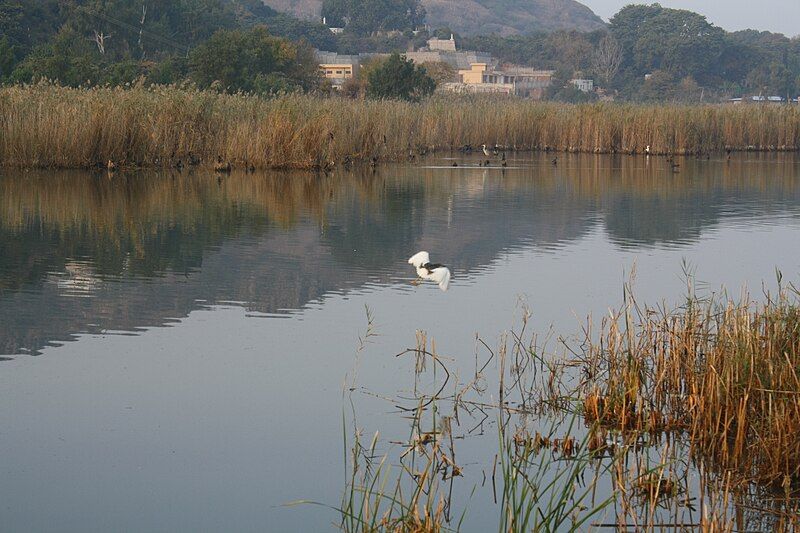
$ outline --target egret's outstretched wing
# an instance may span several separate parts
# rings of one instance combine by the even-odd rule
[[[408,263],[416,267],[419,267],[426,264],[430,263],[429,253],[425,251],[421,251],[409,258]]]
[[[437,283],[442,290],[444,291],[448,290],[449,285],[451,277],[451,273],[449,269],[444,266],[433,269],[428,279],[429,279]]]

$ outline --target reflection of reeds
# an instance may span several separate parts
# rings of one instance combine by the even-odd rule
[[[535,189],[538,194],[566,195],[556,202],[562,205],[588,206],[595,204],[612,206],[622,197],[631,196],[635,202],[658,200],[662,205],[673,206],[690,197],[711,198],[712,194],[738,195],[745,193],[770,196],[776,209],[780,207],[780,201],[796,197],[798,189],[794,174],[797,163],[794,156],[735,159],[727,163],[685,162],[686,171],[678,175],[666,174],[664,160],[577,154],[564,159],[558,170],[536,158],[523,160],[531,169],[505,171],[500,179],[485,180],[488,170],[477,168],[461,168],[457,175],[426,167],[402,166],[380,169],[374,174],[364,169],[317,175],[302,172],[250,174],[235,172],[218,181],[211,172],[173,173],[140,172],[135,174],[118,173],[110,180],[103,174],[74,171],[53,172],[47,171],[30,172],[12,171],[0,179],[0,226],[13,231],[34,221],[61,233],[83,227],[112,242],[118,242],[125,233],[157,233],[161,228],[179,225],[190,227],[200,224],[202,216],[227,209],[229,213],[216,222],[221,225],[232,220],[232,206],[252,219],[262,218],[284,226],[291,226],[304,213],[310,213],[323,224],[327,208],[338,212],[346,208],[345,200],[354,199],[375,213],[385,211],[384,187],[420,188],[436,207],[444,205],[454,189],[462,195],[481,195],[495,190],[511,194]],[[536,172],[536,182],[530,179],[530,172]]]
[[[296,95],[270,99],[244,95],[228,95],[169,87],[121,89],[117,88],[74,89],[43,85],[0,88],[0,164],[32,167],[93,167],[113,161],[122,166],[175,166],[198,160],[211,168],[218,155],[237,166],[323,168],[351,160],[400,159],[428,151],[498,143],[513,151],[535,149],[603,153],[641,153],[648,144],[655,153],[704,153],[728,148],[736,150],[796,150],[800,144],[800,110],[791,106],[703,106],[566,105],[483,98],[431,99],[419,104],[384,101],[357,101]]]

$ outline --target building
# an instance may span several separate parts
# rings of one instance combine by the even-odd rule
[[[490,68],[488,63],[472,63],[469,69],[463,69],[458,71],[459,81],[461,85],[465,86],[461,92],[498,93],[511,95],[515,93],[514,78],[503,73]]]
[[[336,35],[340,34],[344,32],[344,28],[342,27],[328,27],[326,17],[322,17],[322,24],[326,26],[331,32],[332,33]]]
[[[458,82],[442,84],[440,88],[445,91],[464,93],[495,93],[513,95],[541,100],[546,89],[551,84],[554,71],[536,69],[511,65],[500,66],[490,54],[480,52],[456,50],[454,38],[447,40],[431,39],[427,49],[404,54],[407,58],[418,64],[441,62],[449,65],[458,71]],[[344,55],[333,52],[316,51],[316,58],[320,65],[320,74],[331,82],[335,88],[341,88],[347,79],[358,77],[361,64],[371,59],[386,57],[390,54],[378,53],[364,53],[357,55]],[[438,47],[447,49],[430,49]]]
[[[569,81],[579,90],[584,93],[588,93],[592,92],[594,88],[594,84],[592,79],[573,79]]]
[[[779,96],[762,96],[754,96],[742,98],[732,98],[728,100],[728,103],[735,104],[747,104],[751,103],[762,104],[782,104],[788,101],[784,98]],[[792,100],[789,101],[791,104]]]
[[[472,93],[488,93],[505,94],[540,99],[544,94],[545,89],[550,86],[554,72],[522,67],[510,66],[501,69],[491,67],[489,63],[472,63],[469,69],[462,69],[458,71],[459,83],[444,84],[443,89],[453,92]]]
[[[453,34],[452,33],[450,39],[444,39],[432,38],[427,41],[428,46],[428,50],[432,51],[436,51],[457,52],[456,45]]]
[[[476,63],[486,63],[491,64],[495,62],[490,54],[482,52],[470,51],[460,51],[457,49],[453,34],[449,39],[442,39],[432,38],[427,41],[427,46],[417,51],[409,51],[404,55],[416,64],[431,63],[444,63],[449,65],[455,69],[469,69],[471,64]]]
[[[503,70],[509,75],[513,76],[515,81],[515,94],[518,96],[536,99],[540,99],[544,97],[545,90],[552,84],[552,79],[555,73],[553,70],[541,70],[532,68],[513,66],[506,66]]]
[[[316,51],[316,59],[319,63],[319,69],[322,77],[329,80],[335,88],[341,88],[344,84],[346,80],[357,77],[360,69],[360,61],[359,56],[340,55],[336,53]]]

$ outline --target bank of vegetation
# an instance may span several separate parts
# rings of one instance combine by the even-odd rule
[[[454,23],[454,32],[427,19],[420,0],[324,0],[321,11],[330,25],[341,26],[343,31],[335,34],[319,22],[302,21],[271,9],[259,0],[183,0],[165,3],[148,0],[39,0],[35,2],[0,0],[0,84],[29,83],[46,78],[67,86],[194,83],[199,87],[231,92],[240,90],[269,94],[285,91],[320,92],[332,89],[319,75],[312,48],[348,54],[404,52],[425,47],[430,37],[455,38],[459,49],[487,51],[499,60],[556,72],[545,98],[558,101],[581,102],[599,98],[600,94],[580,92],[568,80],[588,77],[607,95],[623,101],[700,103],[721,101],[729,97],[778,96],[788,100],[800,96],[800,40],[775,33],[753,31],[728,32],[709,23],[704,16],[689,11],[665,8],[657,4],[625,6],[611,19],[609,26],[588,32],[568,31],[542,31],[505,37],[484,24],[484,35],[458,34],[461,23]],[[437,81],[458,81],[456,70],[443,63],[426,64]],[[475,2],[464,9],[477,9]],[[462,22],[475,13],[465,13]]]
[[[702,154],[727,150],[796,150],[800,144],[800,108],[789,106],[574,105],[491,98],[429,98],[419,103],[388,100],[353,100],[293,94],[272,98],[164,86],[123,88],[67,88],[45,84],[0,88],[0,164],[7,166],[50,168],[93,168],[114,161],[120,168],[186,166],[193,164],[213,166],[218,157],[242,168],[330,168],[350,162],[417,161],[433,151],[497,145],[504,151],[544,150],[607,153],[643,153],[648,144],[654,154]]]

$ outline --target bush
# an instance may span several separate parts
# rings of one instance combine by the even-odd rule
[[[427,73],[425,67],[415,66],[413,62],[398,54],[394,53],[385,61],[369,73],[367,95],[373,98],[401,99],[411,101],[417,101],[433,93],[436,87],[436,83]]]

